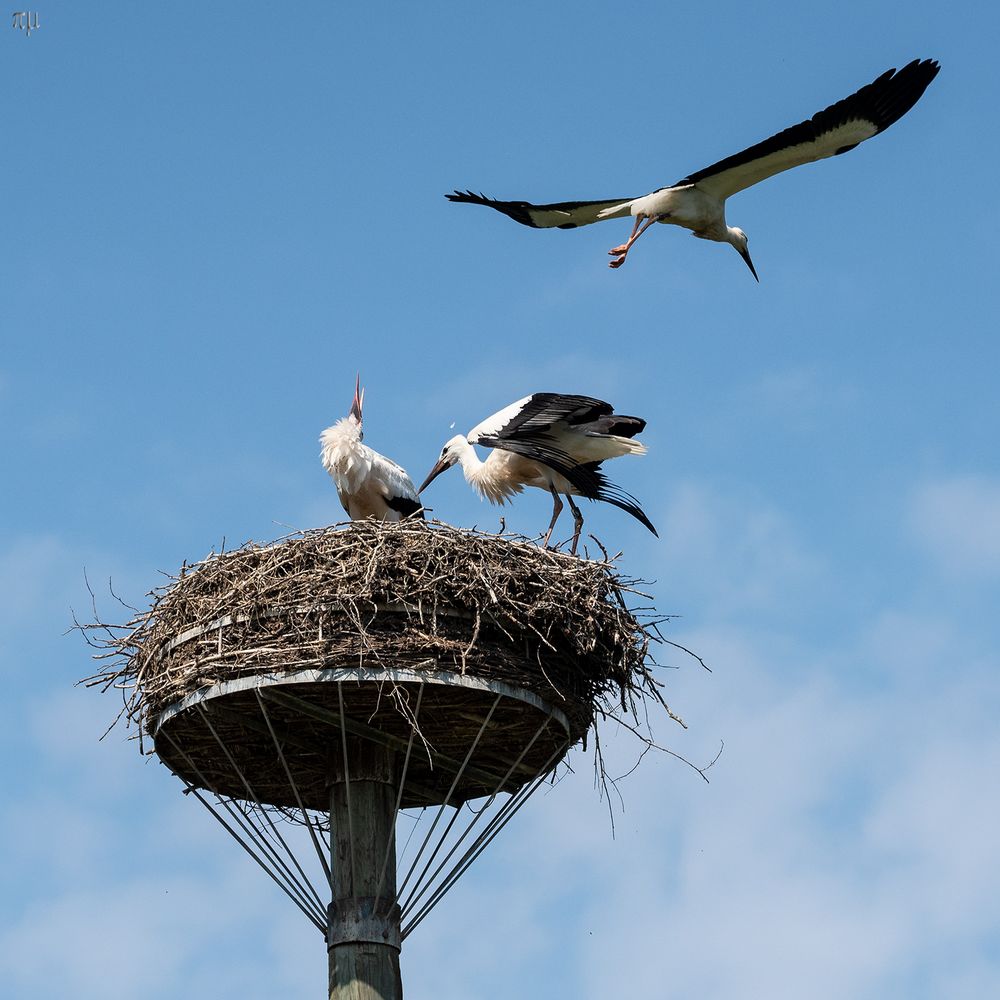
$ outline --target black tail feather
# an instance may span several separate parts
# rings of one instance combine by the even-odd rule
[[[408,497],[400,496],[387,496],[385,500],[388,507],[406,517],[418,514],[421,519],[425,519],[423,511],[423,504],[418,500],[414,500]]]
[[[625,511],[633,516],[658,538],[658,533],[640,506],[638,500],[607,479],[600,468],[599,462],[576,466],[570,470],[558,470],[579,490],[581,495],[591,500],[605,502]]]
[[[588,433],[605,434],[631,438],[642,432],[646,425],[646,421],[641,418],[616,414],[611,414],[592,421],[586,428]]]

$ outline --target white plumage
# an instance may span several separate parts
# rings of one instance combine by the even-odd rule
[[[456,435],[446,443],[437,462],[420,488],[421,493],[434,478],[455,464],[461,464],[466,480],[489,502],[502,505],[529,486],[549,491],[553,498],[553,515],[543,542],[547,546],[563,505],[559,495],[566,496],[575,520],[571,551],[576,552],[584,518],[571,497],[580,496],[603,501],[628,511],[655,534],[655,529],[635,500],[606,479],[599,467],[603,461],[628,454],[643,455],[646,447],[632,438],[645,427],[644,419],[614,414],[612,405],[590,397],[552,393],[537,393],[516,401],[475,426],[467,435]],[[479,459],[473,444],[494,448],[485,462]]]
[[[934,60],[914,60],[899,71],[892,68],[868,85],[810,118],[666,187],[639,198],[622,198],[537,205],[522,201],[504,202],[466,191],[445,195],[451,201],[489,206],[530,227],[570,229],[608,219],[632,216],[636,220],[628,241],[612,249],[610,267],[620,267],[633,244],[653,222],[679,225],[701,239],[729,243],[740,253],[756,279],[757,274],[748,251],[746,234],[740,229],[726,225],[725,204],[727,197],[792,167],[846,152],[889,127],[913,107],[940,69]]]
[[[422,504],[411,480],[403,468],[363,443],[362,412],[364,394],[358,377],[353,403],[349,415],[323,431],[320,437],[322,462],[335,484],[342,505],[352,520],[371,518],[387,521],[398,521],[407,516],[416,515],[423,518]]]

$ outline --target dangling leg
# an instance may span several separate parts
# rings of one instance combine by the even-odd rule
[[[639,226],[641,216],[637,216],[635,225],[632,234],[626,243],[609,251],[609,255],[620,255],[614,260],[609,262],[609,266],[613,268],[620,267],[625,261],[628,251],[637,239],[654,223],[658,221],[658,217],[654,216],[648,217],[640,229]]]
[[[581,535],[584,520],[582,514],[577,506],[574,502],[571,495],[567,494],[566,498],[569,504],[574,520],[574,533],[571,545],[571,554],[576,555],[578,543]]]
[[[643,216],[637,214],[634,224],[632,232],[627,243],[614,248],[608,252],[611,255],[626,253],[628,248],[635,239],[640,225],[643,220]]]
[[[550,492],[552,493],[554,504],[552,518],[543,542],[543,547],[548,548],[551,535],[557,520],[561,512],[563,505],[558,493],[550,484]]]

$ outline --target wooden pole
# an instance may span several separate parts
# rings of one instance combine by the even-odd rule
[[[329,1000],[402,1000],[399,959],[400,943],[400,911],[396,901],[395,808],[397,790],[394,753],[384,747],[352,737],[345,737],[344,745],[333,753],[330,804],[330,826],[333,891],[328,916]]]

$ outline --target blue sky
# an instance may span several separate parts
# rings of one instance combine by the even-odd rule
[[[613,508],[585,507],[589,526],[678,618],[671,634],[712,663],[712,675],[669,655],[668,696],[690,729],[662,726],[659,737],[698,762],[727,746],[708,787],[670,758],[650,759],[625,783],[615,839],[581,756],[574,774],[531,803],[404,948],[407,995],[560,997],[975,998],[1000,994],[1000,843],[998,829],[1000,514],[996,245],[996,10],[984,4],[559,4],[74,4],[45,0],[30,39],[0,22],[0,78],[6,98],[0,273],[0,444],[7,471],[0,494],[0,647],[4,684],[0,961],[13,997],[146,997],[315,995],[325,981],[325,951],[315,934],[156,762],[142,761],[120,731],[97,743],[115,705],[72,684],[91,669],[84,646],[64,629],[89,603],[83,574],[137,602],[172,569],[217,547],[336,521],[342,512],[318,459],[318,432],[348,411],[356,370],[366,383],[366,440],[423,477],[445,439],[532,390],[583,392],[647,418],[648,457],[614,463],[613,478],[642,501],[661,539]],[[629,232],[623,219],[573,232],[533,232],[485,210],[444,202],[453,187],[540,201],[641,195],[796,122],[913,57],[938,58],[943,70],[911,114],[849,155],[791,172],[732,198],[727,219],[749,233],[759,286],[733,251],[657,226],[616,273],[605,252]],[[456,471],[436,481],[429,498],[441,519],[493,528],[499,512],[478,502]],[[550,504],[538,493],[507,512],[508,525],[530,534],[545,528]],[[612,758],[627,769],[635,747],[609,733]]]

